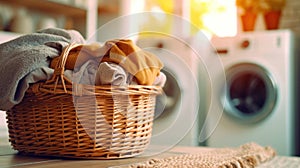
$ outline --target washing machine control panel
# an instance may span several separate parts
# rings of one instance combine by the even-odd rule
[[[241,49],[245,49],[249,48],[251,44],[250,40],[246,39],[245,39],[241,41],[240,46]]]
[[[255,46],[253,45],[254,43],[253,39],[249,38],[243,38],[237,39],[229,38],[219,39],[216,41],[212,41],[212,44],[216,47],[214,52],[219,56],[224,57],[222,56],[226,57],[232,55],[240,55],[236,53],[239,52],[251,52],[251,50],[253,50]]]

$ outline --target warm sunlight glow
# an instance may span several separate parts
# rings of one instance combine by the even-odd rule
[[[207,31],[210,33],[215,35],[224,37],[225,36],[233,36],[237,34],[237,19],[236,15],[237,15],[235,3],[235,0],[190,0],[191,2],[191,14],[190,19],[191,17],[191,22],[199,28]]]
[[[134,2],[138,1],[139,3],[135,3],[131,8],[131,13],[140,12],[142,8],[145,11],[159,11],[168,13],[172,13],[176,15],[180,15],[186,19],[190,20],[193,25],[207,33],[209,35],[214,35],[222,37],[229,36],[235,36],[237,33],[237,11],[235,3],[235,0],[150,0],[131,0]],[[159,27],[166,32],[170,32],[170,27],[172,27],[171,21],[165,19],[164,24],[159,24],[166,27]],[[156,25],[155,22],[160,22],[155,19],[150,21],[149,20],[149,24],[145,23],[144,27]],[[191,35],[196,34],[195,29],[191,29],[187,28],[184,32]],[[140,7],[143,5],[145,7]]]

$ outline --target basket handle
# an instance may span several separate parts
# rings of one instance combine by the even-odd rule
[[[68,92],[66,86],[66,82],[71,83],[72,83],[72,81],[64,76],[65,67],[69,53],[71,50],[77,47],[82,45],[83,44],[70,43],[69,45],[65,47],[59,57],[59,59],[56,65],[55,65],[53,74],[51,78],[45,82],[47,84],[54,83],[54,93],[56,89],[59,82],[60,80],[63,87],[65,93],[67,93]]]

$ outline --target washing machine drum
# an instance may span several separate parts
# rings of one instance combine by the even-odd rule
[[[247,63],[240,63],[232,66],[226,70],[226,87],[224,96],[225,100],[225,105],[224,109],[227,114],[235,119],[240,121],[244,123],[252,123],[256,122],[261,121],[271,114],[275,106],[277,98],[277,90],[276,85],[270,73],[264,68],[257,64]]]

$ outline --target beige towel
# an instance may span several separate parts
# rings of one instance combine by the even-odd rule
[[[129,165],[124,166],[122,167],[139,168],[158,168],[162,167],[167,168],[179,168],[183,167],[198,168],[253,168],[264,162],[271,160],[275,155],[275,150],[270,147],[263,147],[255,143],[248,143],[236,148],[219,148],[206,152],[194,154],[188,154],[163,158],[152,159],[145,162]]]
[[[122,40],[115,40],[109,41],[105,44],[111,46],[111,48],[109,54],[104,56],[103,60],[101,61],[113,62],[119,64],[128,72],[136,77],[138,84],[145,85],[152,85],[154,82],[157,76],[159,76],[161,68],[163,67],[163,63],[154,55],[146,51],[142,50],[137,46],[130,40],[124,40],[120,39]]]

